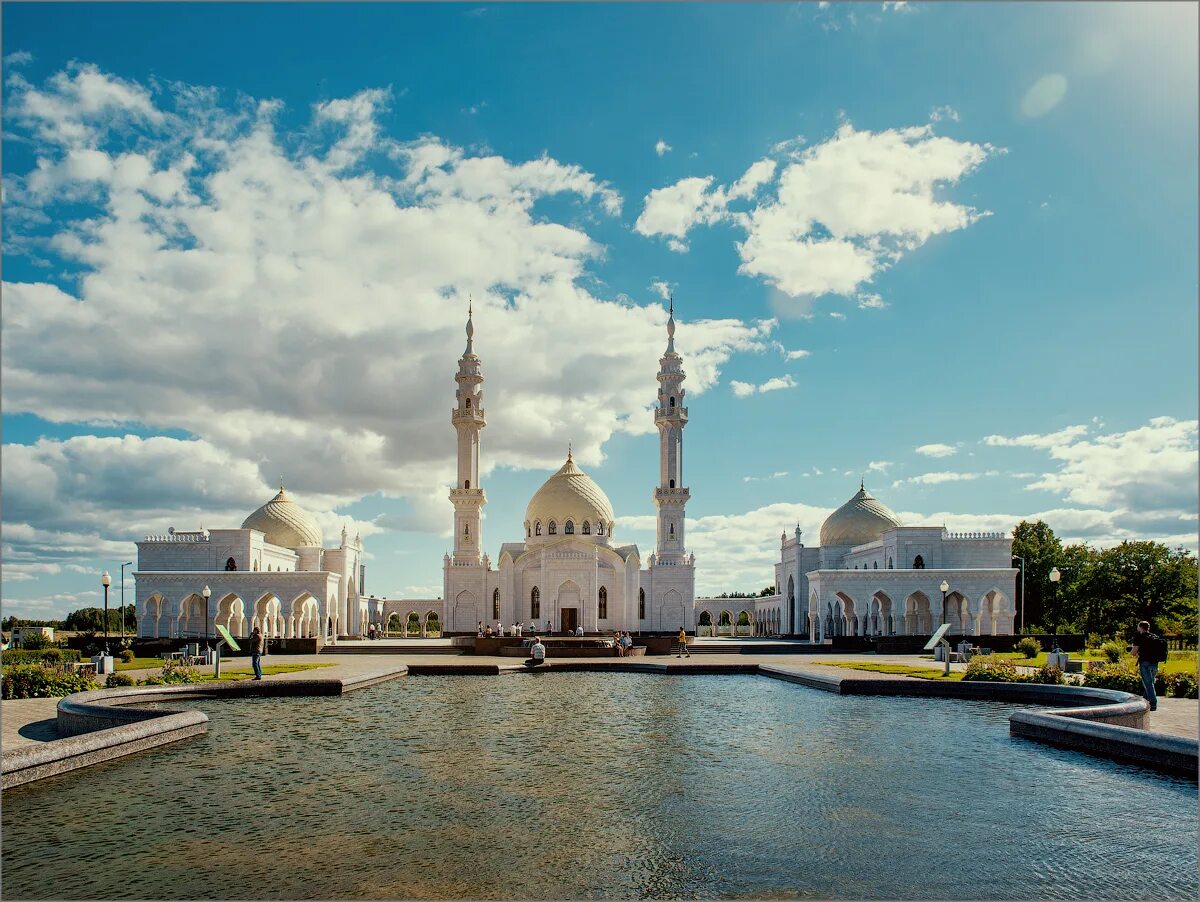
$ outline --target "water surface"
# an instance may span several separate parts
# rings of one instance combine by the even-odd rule
[[[3,793],[3,889],[5,898],[733,898],[1044,899],[1195,898],[1197,893],[1197,791],[1191,783],[1009,737],[1008,706],[945,700],[837,696],[759,677],[544,673],[499,677],[410,677],[340,697],[196,702],[212,718],[207,736]]]

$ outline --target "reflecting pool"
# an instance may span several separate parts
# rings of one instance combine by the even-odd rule
[[[342,697],[195,702],[212,718],[207,736],[3,793],[3,894],[5,898],[889,898],[894,899],[1195,898],[1197,894],[1197,790],[1191,783],[1009,737],[1006,718],[1013,706],[943,700],[836,696],[760,677],[542,673],[500,677],[409,677]]]

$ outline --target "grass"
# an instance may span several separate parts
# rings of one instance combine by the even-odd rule
[[[135,658],[130,662],[127,663],[115,658],[114,664],[117,671],[159,668],[163,665],[163,660],[157,657],[151,658]]]
[[[947,677],[942,670],[916,667],[906,665],[863,662],[837,662],[819,661],[814,663],[854,670],[911,676],[922,679],[941,680],[961,680],[963,673],[959,671],[952,671]]]
[[[292,673],[321,668],[335,666],[333,663],[319,663],[305,664],[298,663],[294,664],[288,664],[264,666],[262,670],[264,676],[285,673]],[[253,676],[253,669],[240,667],[232,668],[222,667],[220,681],[235,681],[248,679]],[[212,681],[216,679],[210,672],[206,672],[203,678],[206,681]]]

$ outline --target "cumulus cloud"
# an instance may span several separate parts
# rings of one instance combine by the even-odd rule
[[[786,350],[784,352],[786,359],[791,360],[805,359],[812,355],[809,350],[798,349],[796,350]]]
[[[891,266],[936,235],[966,228],[987,213],[939,198],[997,151],[995,147],[936,136],[929,125],[876,132],[858,130],[845,121],[831,139],[800,151],[787,148],[788,162],[780,168],[773,160],[758,161],[728,188],[716,183],[715,176],[691,177],[648,193],[635,228],[641,235],[662,237],[686,250],[685,238],[692,228],[724,221],[745,232],[745,238],[737,244],[743,274],[754,276],[790,296],[861,295],[867,308],[882,306],[882,299],[860,291],[879,272]]]
[[[931,443],[919,446],[915,449],[916,453],[926,456],[937,458],[952,456],[957,450],[956,446],[943,443]]]
[[[986,445],[1005,447],[1023,447],[1041,449],[1048,449],[1069,444],[1087,434],[1089,428],[1085,425],[1073,425],[1052,433],[1038,434],[1026,434],[1013,437],[1008,437],[996,434],[985,436],[983,440]]]
[[[665,141],[666,140],[660,139],[655,143],[655,151],[657,156],[661,157],[674,148]]]
[[[752,395],[766,393],[796,387],[797,383],[791,375],[778,376],[759,384],[748,383],[735,380],[731,381],[731,387],[735,396],[741,398],[748,397]]]
[[[585,276],[604,251],[578,223],[621,212],[621,195],[594,174],[547,156],[523,161],[470,153],[433,136],[397,141],[380,125],[391,95],[381,88],[318,103],[296,132],[283,127],[279,102],[241,98],[226,104],[215,90],[177,84],[156,91],[82,63],[35,85],[11,76],[7,98],[12,131],[34,144],[37,163],[6,180],[6,200],[40,215],[5,219],[7,250],[32,247],[65,261],[55,279],[4,284],[2,398],[5,410],[62,422],[141,426],[192,436],[190,440],[70,440],[4,449],[5,545],[53,563],[75,554],[128,553],[127,539],[189,513],[214,525],[238,522],[280,475],[332,528],[338,508],[375,492],[407,501],[419,526],[441,533],[447,520],[443,486],[452,479],[454,434],[447,421],[456,359],[463,351],[467,293],[475,297],[476,348],[484,361],[488,415],[486,467],[557,467],[557,449],[572,439],[580,462],[599,462],[604,442],[616,432],[652,432],[653,375],[665,341],[666,309],[592,294]],[[767,348],[774,321],[681,320],[676,337],[695,395],[713,386],[730,354]],[[97,512],[128,505],[119,525]],[[71,473],[94,473],[97,486],[79,486]],[[557,219],[538,204],[556,197]]]
[[[998,475],[998,471],[989,471],[985,473],[941,471],[925,473],[892,483],[894,488],[904,484],[935,485],[953,482],[972,481],[984,476]]]

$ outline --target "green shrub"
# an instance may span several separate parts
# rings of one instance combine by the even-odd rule
[[[119,651],[119,657],[122,662],[127,663],[132,663],[135,659],[135,655],[131,649],[126,648]]]
[[[196,669],[182,666],[177,661],[166,661],[160,673],[140,681],[139,685],[156,685],[189,684],[200,682],[203,677]]]
[[[1089,649],[1100,649],[1106,641],[1105,637],[1099,633],[1088,633],[1086,640],[1085,647]]]
[[[1194,699],[1198,698],[1198,685],[1197,678],[1187,673],[1178,673],[1170,676],[1166,679],[1167,687],[1167,694],[1172,697]]]
[[[23,664],[9,667],[4,670],[0,697],[5,699],[46,698],[63,696],[96,688],[96,685],[89,676],[44,667],[38,664]]]
[[[1048,665],[1044,665],[1032,674],[1018,676],[1017,681],[1020,682],[1040,684],[1059,685],[1064,682],[1062,672],[1059,668]]]
[[[131,677],[125,674],[117,672],[113,672],[108,675],[105,685],[108,688],[127,686],[132,686],[136,685],[136,681]]]
[[[30,650],[24,649],[5,651],[0,659],[5,667],[21,664],[44,664],[48,666],[60,666],[66,663],[79,662],[80,654],[77,650],[52,647],[41,650]]]
[[[1141,696],[1143,689],[1138,670],[1127,661],[1122,661],[1118,663],[1102,663],[1089,668],[1085,674],[1084,682],[1085,686],[1122,691]]]
[[[1038,640],[1027,636],[1019,640],[1014,648],[1026,658],[1035,658],[1042,650],[1042,646]]]
[[[1109,641],[1104,643],[1100,647],[1100,651],[1110,663],[1115,664],[1119,662],[1122,656],[1126,653],[1126,649],[1124,645],[1116,641]]]
[[[51,647],[51,643],[46,637],[39,633],[28,633],[23,636],[22,641],[22,648],[28,650],[34,651],[43,650]]]
[[[967,681],[1012,682],[1018,681],[1018,675],[1015,667],[1009,660],[993,655],[977,655],[969,662],[962,680]]]

